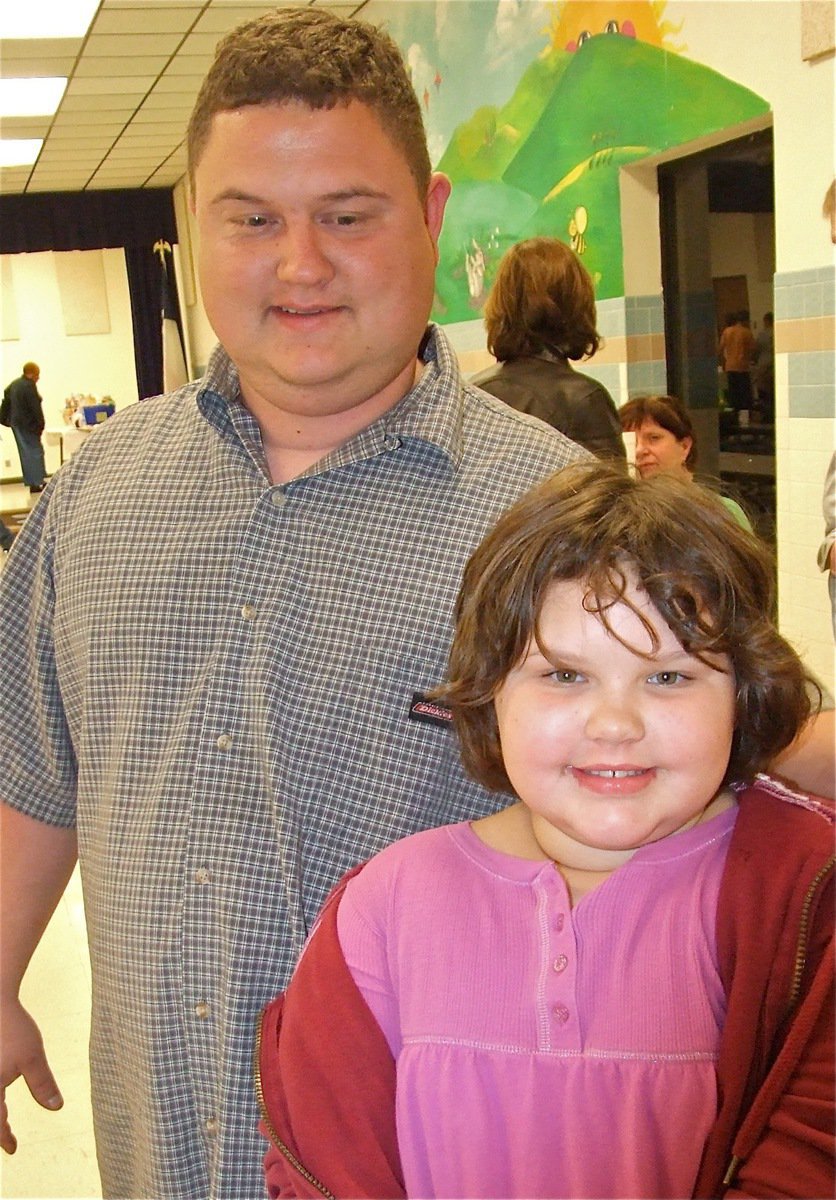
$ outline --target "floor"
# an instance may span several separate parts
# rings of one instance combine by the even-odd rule
[[[0,1153],[0,1195],[6,1200],[37,1198],[41,1200],[90,1200],[101,1197],[93,1137],[87,1054],[90,1020],[90,969],[79,877],[77,869],[28,968],[21,994],[24,1005],[39,1024],[50,1064],[64,1099],[64,1107],[56,1113],[37,1106],[21,1079],[6,1090],[11,1126],[19,1143],[13,1157]]]
[[[22,990],[23,1002],[41,1028],[49,1061],[66,1103],[58,1113],[42,1109],[31,1097],[22,1079],[6,1090],[11,1126],[18,1140],[18,1149],[12,1157],[0,1152],[0,1195],[6,1200],[80,1200],[97,1200],[101,1195],[93,1138],[87,1050],[90,1019],[90,970],[79,875],[76,871],[29,966]],[[0,484],[0,513],[24,513],[40,499],[21,484]],[[5,557],[0,553],[0,571]]]

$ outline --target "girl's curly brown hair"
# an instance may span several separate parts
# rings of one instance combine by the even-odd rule
[[[793,741],[811,714],[809,679],[797,654],[778,632],[773,621],[774,565],[770,549],[755,536],[739,527],[715,494],[694,483],[661,474],[641,481],[604,462],[572,464],[525,495],[499,522],[472,555],[466,567],[456,607],[456,628],[449,661],[449,682],[441,691],[452,712],[466,770],[490,790],[514,792],[502,760],[494,703],[498,689],[538,636],[538,621],[550,585],[559,581],[582,581],[588,590],[585,602],[614,637],[607,610],[616,602],[629,603],[623,592],[632,581],[641,588],[686,651],[714,665],[717,655],[728,655],[736,684],[735,732],[725,782],[747,782]]]

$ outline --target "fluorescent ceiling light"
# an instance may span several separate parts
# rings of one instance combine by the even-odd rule
[[[12,3],[7,1],[0,10],[0,38],[81,38],[86,34],[99,5],[99,0],[28,0],[24,2]]]
[[[30,165],[36,161],[43,144],[43,139],[0,139],[0,167],[12,167]]]
[[[0,117],[19,117],[51,115],[57,110],[68,82],[65,77],[0,78]]]

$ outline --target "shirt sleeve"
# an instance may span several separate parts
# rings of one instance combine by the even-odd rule
[[[52,550],[46,529],[49,501],[44,495],[24,524],[0,579],[0,660],[3,664],[3,686],[0,690],[0,760],[3,764],[2,800],[25,814],[51,824],[68,827],[75,824],[77,770],[74,750],[66,720],[59,683],[53,634],[54,620],[54,592],[52,580]]]
[[[341,900],[337,915],[337,928],[340,945],[351,976],[370,1009],[385,1037],[393,1057],[397,1060],[402,1045],[398,1004],[388,966],[385,930],[382,917],[385,903],[379,884],[373,877],[374,872],[367,869],[350,881]]]

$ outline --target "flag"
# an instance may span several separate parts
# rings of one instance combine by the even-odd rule
[[[171,248],[167,242],[158,241],[153,249],[159,254],[161,269],[161,301],[160,305],[163,365],[163,391],[168,392],[173,391],[182,386],[188,381],[183,344],[179,321],[179,308],[173,276],[173,264],[171,260]]]

